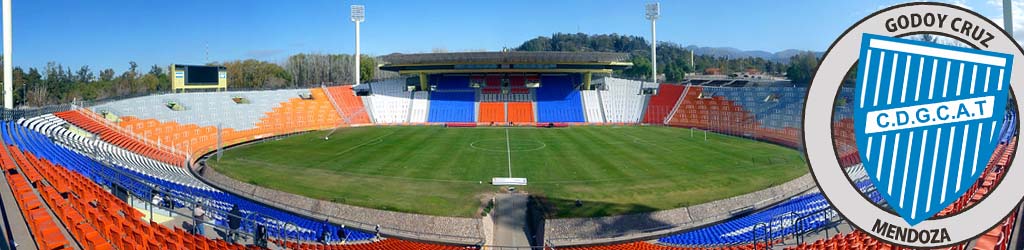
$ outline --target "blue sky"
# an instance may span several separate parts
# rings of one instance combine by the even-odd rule
[[[74,69],[87,64],[95,71],[106,68],[124,71],[132,59],[145,69],[154,64],[165,66],[172,63],[205,63],[205,51],[208,43],[210,62],[252,58],[280,63],[289,55],[303,52],[352,53],[354,49],[354,26],[349,20],[349,4],[366,5],[366,21],[362,25],[362,51],[367,54],[380,55],[396,52],[411,53],[441,48],[451,51],[478,50],[499,50],[504,47],[515,47],[525,40],[558,32],[615,33],[650,37],[650,27],[643,15],[646,1],[594,0],[557,1],[553,0],[478,1],[466,0],[422,1],[350,1],[328,0],[291,1],[267,0],[187,0],[165,1],[112,0],[98,1],[51,0],[14,0],[14,58],[16,66],[41,68],[49,61],[59,62]],[[847,27],[870,12],[902,1],[835,1],[729,0],[723,1],[662,1],[662,18],[658,22],[659,40],[691,45],[773,51],[796,49],[823,51]],[[994,18],[1001,18],[1000,0],[968,0],[955,2]],[[1015,2],[1016,9],[1024,5]]]

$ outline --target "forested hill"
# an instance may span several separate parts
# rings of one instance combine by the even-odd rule
[[[680,81],[686,73],[697,72],[704,72],[708,69],[715,68],[726,74],[738,72],[745,72],[751,69],[774,75],[789,75],[794,82],[806,83],[816,67],[819,53],[795,50],[787,50],[775,53],[760,51],[744,51],[732,48],[719,48],[690,46],[686,47],[670,42],[659,42],[658,51],[658,72],[664,73],[665,81]],[[590,35],[582,33],[571,34],[565,33],[557,33],[550,36],[543,36],[528,40],[515,49],[521,51],[589,51],[631,53],[634,67],[620,72],[623,76],[641,78],[650,78],[650,43],[642,37],[613,34],[604,34]],[[694,65],[690,65],[690,51],[694,52]]]

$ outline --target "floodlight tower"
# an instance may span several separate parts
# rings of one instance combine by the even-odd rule
[[[12,34],[12,7],[11,0],[3,0],[2,5],[3,11],[2,9],[3,47],[3,71],[4,75],[3,80],[3,108],[9,109],[13,109],[13,75]]]
[[[355,84],[357,87],[360,83],[361,72],[360,61],[360,23],[364,21],[365,17],[365,9],[363,5],[351,5],[351,21],[355,23],[355,69],[354,73],[355,77]]]
[[[1011,38],[1013,38],[1014,33],[1012,25],[1013,24],[1012,5],[1012,0],[1002,0],[1003,9],[1004,23],[1004,28]]]
[[[660,16],[660,4],[657,2],[646,4],[646,19],[651,21],[651,30],[652,34],[651,41],[651,52],[652,78],[652,82],[657,83],[657,76],[656,47],[657,43],[656,36],[656,21]]]

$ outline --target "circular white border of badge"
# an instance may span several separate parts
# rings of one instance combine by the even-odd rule
[[[832,124],[834,101],[844,76],[857,63],[863,33],[868,33],[893,37],[930,33],[952,37],[980,49],[1014,55],[1010,81],[1010,89],[1024,89],[1024,53],[1016,42],[1004,31],[990,20],[960,7],[941,3],[909,3],[895,6],[878,11],[863,19],[847,30],[834,42],[824,56],[809,88],[804,110],[803,134],[808,162],[813,176],[823,194],[838,212],[856,227],[882,241],[908,247],[942,247],[960,243],[974,238],[986,232],[1002,221],[1020,202],[1024,196],[1024,177],[1024,169],[1007,168],[1006,174],[998,188],[990,192],[986,198],[972,208],[954,216],[924,221],[913,227],[916,231],[947,228],[951,241],[939,243],[895,242],[870,230],[877,220],[906,229],[911,228],[901,217],[882,210],[866,199],[853,187],[839,164],[834,150]],[[911,13],[930,13],[948,15],[943,26],[909,28],[895,31],[888,31],[885,26],[886,20]],[[987,48],[971,38],[950,29],[952,20],[957,17],[982,28],[994,35]],[[1016,165],[1021,159],[1022,150],[1017,150],[1011,165]],[[1024,110],[1024,102],[1017,102],[1018,110]]]

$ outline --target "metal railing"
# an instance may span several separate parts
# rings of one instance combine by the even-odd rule
[[[133,132],[129,129],[126,129],[117,124],[115,124],[107,119],[99,116],[100,115],[87,109],[84,108],[78,111],[85,116],[98,123],[126,136],[128,136],[142,143],[160,150],[168,152],[180,157],[185,161],[177,164],[178,167],[184,167],[186,166],[185,162],[190,156],[188,154],[170,146],[164,145],[161,143],[155,142],[138,134]]]

